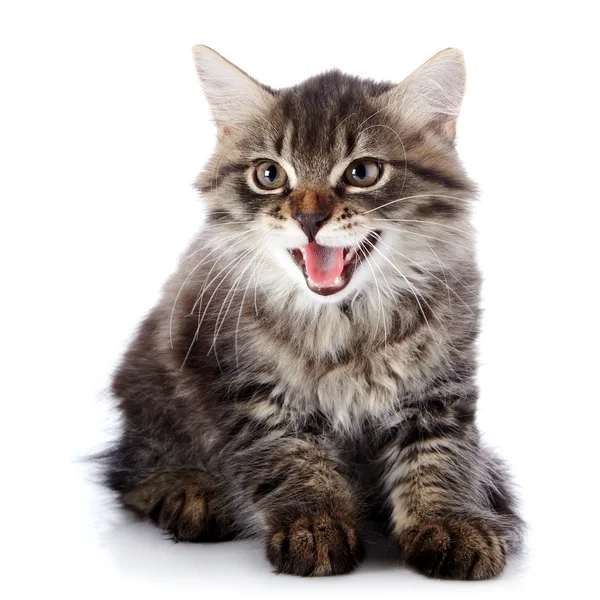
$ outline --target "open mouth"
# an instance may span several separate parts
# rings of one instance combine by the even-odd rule
[[[349,247],[334,247],[322,246],[313,241],[304,247],[289,250],[290,254],[304,275],[307,285],[311,291],[323,296],[332,295],[344,289],[349,283],[359,264],[369,255],[381,232],[373,231],[357,246]]]

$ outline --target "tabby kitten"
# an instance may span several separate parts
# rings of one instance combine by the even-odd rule
[[[208,205],[208,218],[166,285],[161,300],[145,319],[115,375],[112,388],[123,417],[123,436],[106,455],[106,479],[125,507],[170,533],[176,541],[203,542],[257,534],[264,536],[267,556],[277,571],[301,575],[329,575],[352,571],[362,559],[361,524],[370,515],[384,518],[405,562],[430,577],[481,580],[498,575],[519,545],[521,528],[502,464],[482,446],[475,421],[477,393],[475,344],[478,331],[480,277],[476,265],[469,209],[476,190],[462,168],[454,147],[455,125],[465,86],[463,55],[453,48],[439,53],[399,84],[379,83],[331,71],[287,89],[275,90],[260,84],[206,46],[194,47],[195,64],[219,131],[216,151],[196,182]]]

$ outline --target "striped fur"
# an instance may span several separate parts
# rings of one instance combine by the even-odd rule
[[[475,421],[477,395],[475,342],[478,334],[480,277],[475,260],[469,210],[476,190],[463,171],[454,148],[455,122],[464,86],[464,66],[457,50],[441,53],[399,85],[364,80],[333,71],[279,92],[260,85],[214,52],[197,47],[195,60],[218,126],[219,145],[196,183],[209,208],[208,220],[183,255],[158,304],[143,321],[114,378],[113,391],[123,418],[123,434],[105,457],[107,482],[125,506],[183,541],[219,540],[244,535],[264,535],[268,558],[277,570],[302,575],[325,575],[351,571],[361,560],[361,526],[367,516],[386,518],[406,562],[429,576],[478,580],[498,575],[519,545],[521,527],[503,467],[480,442]],[[331,216],[316,236],[321,244],[352,246],[374,231],[378,240],[359,264],[347,288],[327,298],[311,292],[287,250],[308,243],[292,213],[294,197],[304,194],[332,206]],[[371,188],[350,188],[342,183],[343,170],[353,159],[375,157],[384,164],[380,180]],[[257,159],[276,160],[288,172],[288,187],[274,194],[259,190],[248,175]]]

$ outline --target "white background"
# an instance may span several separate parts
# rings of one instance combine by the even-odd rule
[[[161,597],[198,597],[235,590],[246,595],[325,595],[409,597],[528,597],[551,592],[576,598],[598,597],[598,498],[594,489],[598,475],[598,203],[599,116],[597,19],[591,2],[323,2],[90,2],[14,2],[0,8],[0,168],[2,292],[1,541],[3,553],[0,592],[5,597]],[[102,447],[115,427],[104,391],[109,375],[140,317],[151,307],[179,252],[202,219],[202,206],[190,184],[214,145],[214,132],[189,53],[195,43],[210,45],[260,80],[275,87],[290,85],[331,66],[364,76],[398,81],[437,51],[453,45],[465,52],[469,84],[459,128],[458,146],[470,175],[480,184],[481,197],[476,216],[480,259],[485,275],[479,422],[485,437],[512,465],[529,528],[526,555],[499,580],[485,583],[432,582],[397,565],[394,559],[369,559],[354,575],[310,581],[273,575],[257,541],[211,545],[170,545],[156,529],[124,520],[78,458]]]

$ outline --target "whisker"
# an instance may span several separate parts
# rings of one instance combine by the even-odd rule
[[[367,239],[366,241],[385,261],[389,263],[392,268],[397,271],[404,280],[409,287],[413,294],[418,305],[420,311],[433,338],[436,339],[436,338],[430,325],[424,310],[419,300],[418,295],[414,287],[402,272],[399,267],[387,258],[384,253],[379,250],[376,245],[371,242]],[[434,314],[432,308],[425,300],[421,295],[425,304],[432,312]],[[437,340],[439,344],[441,340]]]
[[[206,256],[210,256],[213,252],[222,247],[229,241],[236,238],[244,236],[248,231],[256,231],[261,228],[255,227],[254,228],[246,229],[242,232],[237,231],[230,236],[220,244]],[[203,240],[200,244],[198,248],[189,254],[185,256],[180,259],[182,262],[188,260],[202,250],[206,249],[206,245]],[[222,232],[219,236],[223,235]]]
[[[209,209],[206,214],[207,216],[214,215],[222,214],[227,215],[234,216],[237,214],[248,215],[252,216],[256,214],[250,211],[240,211],[236,209],[235,211],[228,210],[224,211],[217,211],[211,210]]]
[[[439,221],[429,221],[412,219],[408,219],[374,218],[373,221],[392,222],[396,223],[400,222],[405,223],[417,223],[430,224],[454,230],[463,233],[470,235],[472,232],[466,229],[461,228],[438,222]]]
[[[217,221],[204,221],[201,225],[201,230],[208,229],[208,230],[212,229],[216,227],[225,226],[245,226],[250,225],[260,227],[260,225],[255,218],[250,218],[246,220],[237,220],[225,221],[221,220]],[[256,215],[253,216],[256,217]]]
[[[258,317],[259,313],[257,302],[257,287],[260,276],[265,263],[266,263],[267,253],[265,253],[265,254],[261,260],[260,266],[260,270],[258,271],[257,276],[255,280],[254,291],[254,301],[255,313]]]
[[[208,284],[206,283],[212,272],[217,266],[219,260],[215,261],[215,262],[209,271],[203,282],[200,293],[198,295],[192,307],[191,313],[193,313],[198,303],[201,299],[203,294],[202,290],[209,288],[212,284],[219,276],[222,273],[231,265],[237,260],[237,257],[233,257],[233,258]],[[246,238],[243,238],[230,247],[233,248],[244,242]]]
[[[379,308],[377,322],[377,329],[379,324],[380,314],[383,321],[384,337],[384,346],[386,349],[387,345],[388,334],[387,331],[387,325],[385,317],[383,303],[380,289],[378,281],[370,261],[366,252],[358,248],[370,269],[373,275],[373,278],[376,285],[378,295],[379,303]],[[383,272],[377,263],[375,263],[382,275],[387,285],[391,293],[391,289]]]
[[[240,308],[238,314],[234,336],[234,344],[236,364],[236,368],[239,369],[238,339],[239,328],[244,304],[248,290],[256,272],[257,266],[262,263],[262,258],[260,258],[261,253],[265,252],[266,247],[266,243],[263,243],[263,245],[259,251],[257,251],[256,256],[257,260],[253,270],[249,278],[240,303]]]
[[[450,273],[455,281],[462,287],[471,294],[473,294],[473,290],[460,279],[453,269],[452,269],[443,263],[431,245],[424,238],[424,242],[435,257],[441,267],[444,278],[447,282],[445,271],[446,269]],[[429,273],[426,269],[405,255],[404,255],[397,250],[382,242],[396,253],[400,254],[420,268]],[[384,230],[388,229],[393,231],[397,231],[403,233],[408,233],[422,237],[424,237],[422,234],[415,232],[399,229],[382,227]],[[439,239],[442,241],[452,244],[452,242]],[[452,289],[451,285],[449,289]],[[456,293],[454,289],[454,293]],[[433,238],[438,239],[440,238]]]
[[[264,248],[265,242],[262,242],[262,246],[260,250],[256,252],[254,257],[249,261],[237,278],[224,298],[219,311],[215,320],[215,324],[213,341],[206,354],[208,355],[214,347],[215,355],[216,355],[216,344],[217,338],[223,326],[234,299],[235,298],[235,294],[244,275],[247,270],[251,265],[258,252]],[[225,312],[221,319],[221,314],[226,303],[231,294],[231,296],[229,303]]]
[[[445,282],[443,281],[430,271],[404,254],[399,251],[383,241],[380,236],[378,236],[379,242],[388,248],[393,252],[401,256],[416,266],[421,269],[439,282],[447,288],[448,294],[448,299],[451,306],[451,301],[450,292],[456,295],[456,296],[463,304],[467,308],[471,314],[474,314],[471,308],[457,292],[448,285],[447,278]],[[445,273],[444,276],[445,279]]]
[[[222,273],[229,267],[230,267],[225,274],[217,284],[207,303],[201,318],[200,317],[200,309],[198,313],[199,319],[195,334],[182,363],[180,370],[184,367],[193,346],[197,340],[201,326],[207,314],[210,305],[215,295],[220,287],[227,278],[230,272],[236,268],[238,263],[242,260],[259,245],[263,242],[264,238],[274,229],[269,229],[259,241],[246,250],[238,257],[236,257],[214,277],[208,285],[204,287],[198,298],[200,299],[218,277]]]
[[[211,255],[233,239],[242,238],[246,232],[235,235],[222,242],[202,259],[189,273],[181,285],[177,293],[172,306],[169,322],[169,336],[171,349],[173,349],[172,327],[175,308],[181,294],[183,290],[195,272]],[[182,261],[187,260],[196,253],[206,248],[203,245],[191,254],[183,258]]]
[[[469,200],[465,198],[460,197],[440,194],[427,193],[425,194],[421,194],[404,197],[399,198],[386,203],[380,206],[360,213],[361,215],[368,214],[375,211],[383,208],[392,204],[405,200],[420,198],[437,197],[449,199],[454,199],[459,200],[464,202]]]
[[[446,288],[448,289],[448,300],[450,309],[452,309],[452,302],[450,294],[450,289],[446,275],[446,269],[444,268],[444,264],[441,260],[438,255],[433,248],[430,243],[424,240],[424,242],[430,250],[435,257],[439,265],[443,275]],[[424,268],[416,263],[418,268]],[[471,314],[473,314],[471,310]]]
[[[373,280],[376,286],[378,297],[379,302],[378,307],[376,330],[380,329],[379,328],[380,319],[382,315],[382,301],[380,289],[378,283],[377,278],[373,269],[369,261],[367,261],[367,256],[365,251],[358,247],[357,249],[369,267],[371,271],[373,276]],[[387,339],[387,332],[385,329],[385,321],[384,323],[384,339]]]
[[[269,230],[261,239],[248,249],[244,250],[241,256],[234,256],[219,273],[212,278],[210,282],[206,285],[206,281],[212,271],[212,267],[211,270],[206,277],[200,292],[192,308],[192,314],[199,302],[200,300],[200,303],[204,294],[220,276],[223,273],[227,270],[227,272],[220,282],[215,291],[220,287],[229,272],[234,269],[237,264],[243,258],[257,246],[271,230]],[[217,262],[214,263],[213,268],[216,266]]]
[[[402,233],[418,235],[424,238],[436,240],[441,242],[455,246],[468,251],[472,250],[470,247],[445,239],[427,235],[400,228],[397,228],[389,226],[379,226],[380,229],[385,229]]]
[[[434,250],[430,243],[423,239],[424,242],[436,258],[444,274],[446,270],[450,273],[455,281],[471,294],[473,295],[474,291],[470,286],[466,285],[453,269],[446,264],[440,259],[438,254]],[[404,231],[404,233],[411,233],[415,235],[421,236],[421,234],[417,232]]]

